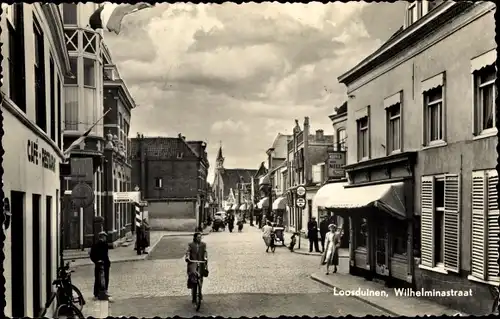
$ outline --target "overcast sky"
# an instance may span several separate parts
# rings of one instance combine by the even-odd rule
[[[212,183],[216,152],[222,140],[226,168],[257,168],[278,132],[291,133],[296,118],[302,125],[304,116],[310,116],[312,130],[323,129],[326,134],[334,134],[328,115],[346,99],[345,88],[337,82],[337,77],[359,62],[389,38],[403,23],[405,2],[393,3],[332,3],[327,5],[315,2],[307,4],[254,3],[239,5],[228,3],[222,5],[192,4],[158,4],[154,8],[143,10],[125,17],[120,35],[106,34],[105,40],[118,67],[138,106],[132,113],[131,137],[140,132],[147,136],[177,136],[180,132],[189,140],[206,140],[211,169],[209,179]]]

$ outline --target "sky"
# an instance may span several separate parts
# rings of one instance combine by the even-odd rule
[[[406,2],[388,3],[374,3],[356,2],[323,4],[315,1],[307,4],[251,3],[239,5],[227,2],[223,4],[159,4],[124,17],[120,35],[108,33],[104,36],[113,59],[138,106],[133,110],[131,122],[131,138],[139,132],[147,136],[163,136],[176,137],[180,133],[190,140],[202,140],[206,142],[210,165],[209,182],[213,181],[213,172],[217,151],[222,142],[225,168],[257,169],[266,158],[265,150],[269,148],[278,133],[290,134],[297,118],[302,127],[305,115],[309,117],[312,131],[322,128],[326,134],[333,134],[333,129],[328,116],[347,99],[345,86],[338,83],[337,77],[346,72],[375,50],[402,26]]]

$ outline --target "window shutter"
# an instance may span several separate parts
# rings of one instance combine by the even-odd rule
[[[487,254],[488,258],[487,263],[488,268],[487,275],[489,281],[499,281],[499,270],[498,257],[499,243],[498,245],[500,228],[498,222],[499,214],[497,186],[498,182],[498,173],[496,170],[488,171],[488,184],[487,188],[488,192],[488,206],[487,225],[488,229],[487,234],[488,238],[487,247]]]
[[[474,277],[485,280],[485,241],[486,237],[485,227],[486,223],[485,204],[485,175],[483,171],[472,172],[472,225],[471,244],[472,248],[471,265],[471,272]]]
[[[424,176],[421,180],[421,263],[426,266],[433,267],[434,265],[434,217],[433,219],[434,211],[434,176]]]
[[[460,191],[460,177],[457,175],[451,174],[449,175],[445,175],[445,185],[444,206],[445,211],[444,216],[444,264],[446,269],[458,273],[460,269],[460,206],[461,200]]]

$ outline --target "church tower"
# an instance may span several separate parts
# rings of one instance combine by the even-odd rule
[[[224,158],[222,154],[222,145],[221,145],[218,152],[216,160],[216,170],[222,172],[224,169],[223,165],[224,163]]]

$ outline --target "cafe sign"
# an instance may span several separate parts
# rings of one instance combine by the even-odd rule
[[[48,151],[44,148],[40,147],[38,143],[34,141],[28,140],[27,143],[27,153],[28,161],[33,164],[38,166],[39,165],[46,169],[50,170],[55,173],[56,165],[56,158]]]
[[[346,164],[346,152],[342,151],[333,151],[328,154],[327,164],[328,178],[345,178],[345,169],[343,168]]]

